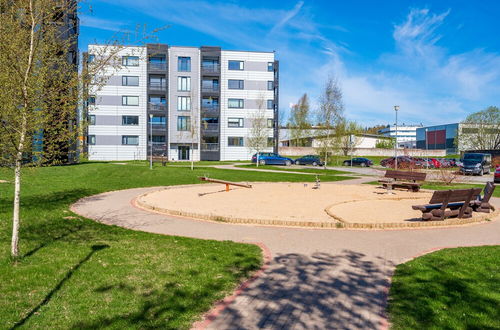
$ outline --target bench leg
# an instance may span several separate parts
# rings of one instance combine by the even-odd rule
[[[226,184],[226,192],[229,192],[229,184]]]

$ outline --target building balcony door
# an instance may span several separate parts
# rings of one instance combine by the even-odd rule
[[[181,160],[189,160],[190,154],[190,147],[188,146],[178,146],[178,159]]]

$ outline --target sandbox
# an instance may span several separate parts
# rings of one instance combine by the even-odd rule
[[[427,191],[413,192],[396,190],[391,194],[387,194],[385,189],[372,185],[350,185],[330,183],[322,183],[319,189],[313,189],[314,183],[253,183],[251,188],[234,187],[227,193],[224,186],[219,184],[201,184],[185,186],[174,186],[140,196],[135,200],[138,206],[168,214],[185,216],[198,219],[248,224],[338,228],[390,228],[461,224],[484,220],[487,215],[475,213],[474,218],[464,219],[447,219],[443,221],[420,221],[421,212],[412,209],[411,205],[426,204],[429,200],[432,193]]]

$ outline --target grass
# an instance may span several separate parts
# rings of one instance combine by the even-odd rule
[[[319,168],[300,168],[292,167],[294,168],[280,166],[268,165],[259,165],[258,167],[254,164],[247,165],[235,165],[235,167],[246,168],[259,169],[263,170],[267,169],[288,172],[295,172],[308,173],[326,175],[350,174],[353,172],[348,172],[344,171],[334,170]]]
[[[0,179],[10,181],[0,184],[0,318],[0,328],[11,328],[17,325],[36,329],[57,328],[167,328],[186,329],[217,300],[224,296],[261,264],[261,253],[258,246],[158,235],[104,225],[72,214],[68,209],[69,205],[82,197],[113,190],[137,187],[199,183],[198,176],[207,175],[211,177],[236,181],[314,181],[314,177],[306,175],[198,168],[193,171],[187,168],[157,167],[150,171],[147,162],[134,162],[121,165],[107,163],[90,162],[77,165],[28,169],[24,169],[22,193],[21,259],[13,263],[9,256],[12,206],[12,170],[0,167]],[[330,176],[324,180],[336,180],[340,177]]]
[[[392,282],[390,293],[388,310],[393,329],[500,329],[500,262],[500,246],[484,246],[441,250],[415,259],[397,267]]]

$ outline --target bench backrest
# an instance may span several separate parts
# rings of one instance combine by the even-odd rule
[[[406,180],[421,181],[425,181],[426,175],[426,173],[420,172],[399,171],[391,170],[387,170],[385,173],[385,177],[390,178],[392,178],[396,180]]]
[[[488,203],[495,189],[495,187],[494,183],[490,182],[487,182],[484,189],[483,197],[481,201],[485,203]]]
[[[437,204],[446,202],[449,194],[448,202],[466,202],[468,198],[469,201],[477,198],[480,194],[482,189],[480,188],[473,188],[471,189],[445,190],[443,191],[435,191],[432,196],[429,204]],[[470,200],[469,198],[470,195]]]

